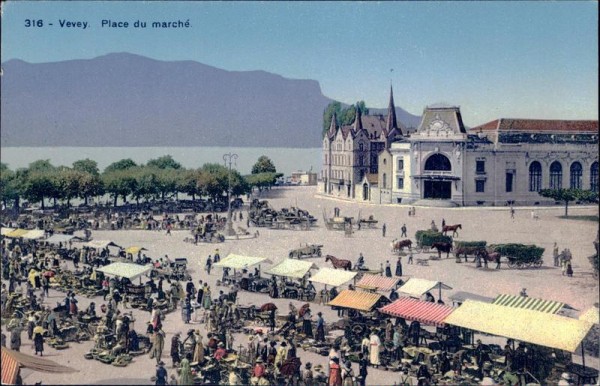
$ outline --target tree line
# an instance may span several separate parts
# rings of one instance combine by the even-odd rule
[[[22,200],[26,200],[31,203],[40,203],[44,210],[46,198],[52,200],[55,206],[59,201],[69,205],[72,199],[82,199],[87,206],[89,198],[108,194],[116,207],[119,197],[125,202],[129,196],[138,203],[142,200],[163,199],[182,193],[189,195],[194,200],[198,197],[206,197],[216,201],[223,200],[230,185],[232,197],[249,193],[255,187],[259,189],[271,187],[282,174],[277,172],[274,163],[266,156],[261,156],[253,166],[251,174],[243,177],[238,171],[216,163],[207,163],[199,168],[186,169],[169,155],[150,160],[144,164],[138,164],[131,159],[122,159],[107,166],[101,174],[96,161],[89,159],[75,161],[71,166],[53,166],[49,160],[38,160],[31,163],[28,167],[11,170],[6,163],[0,163],[0,197],[5,208],[12,207],[19,208]]]

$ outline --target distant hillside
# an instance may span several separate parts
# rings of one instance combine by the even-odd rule
[[[192,61],[165,62],[127,53],[117,53],[86,60],[73,60],[61,62],[33,64],[18,60],[11,60],[2,64],[3,72],[1,79],[2,104],[0,145],[5,146],[216,146],[279,147],[319,147],[321,143],[322,112],[332,100],[324,96],[317,81],[288,79],[262,71],[235,72],[227,71]],[[405,111],[398,109],[398,120],[405,122]]]

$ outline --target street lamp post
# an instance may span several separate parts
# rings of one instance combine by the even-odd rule
[[[228,190],[227,192],[228,206],[227,227],[226,232],[227,236],[233,236],[236,234],[233,228],[232,218],[231,197],[231,176],[232,164],[238,157],[238,155],[234,153],[228,153],[223,155],[223,159],[227,167],[228,165]]]

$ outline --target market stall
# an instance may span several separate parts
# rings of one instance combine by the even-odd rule
[[[320,268],[318,272],[308,280],[312,282],[319,283],[336,287],[340,286],[349,281],[353,279],[357,274],[357,272],[347,271],[338,269],[326,268]]]
[[[17,381],[21,367],[30,369],[34,371],[53,373],[74,373],[79,371],[59,364],[48,359],[40,358],[16,351],[11,350],[5,347],[1,347],[1,382],[3,385],[8,384],[17,384]]]
[[[417,297],[418,298],[425,294],[434,289],[438,289],[438,299],[441,299],[441,293],[442,289],[449,290],[453,288],[441,282],[422,279],[416,278],[411,278],[404,285],[400,287],[399,291],[413,297]]]
[[[76,236],[63,234],[56,234],[56,233],[51,236],[44,240],[43,239],[44,242],[57,245],[61,243],[64,245],[70,241],[82,241],[82,239]]]
[[[564,309],[574,310],[574,308],[567,304],[561,302],[536,298],[520,296],[520,295],[501,294],[496,297],[492,304],[515,308],[531,310],[546,313],[555,314]]]
[[[308,261],[304,261],[296,259],[288,259],[283,260],[269,269],[264,272],[271,275],[280,276],[301,279],[312,269],[319,268],[313,263]]]
[[[6,237],[11,238],[21,238],[31,230],[18,228],[13,230],[12,231],[5,234]]]
[[[97,269],[97,271],[109,276],[115,276],[132,280],[148,273],[153,269],[152,265],[140,265],[131,263],[115,262],[103,267]]]
[[[464,301],[468,299],[482,302],[487,303],[492,303],[494,300],[494,298],[484,296],[464,291],[458,291],[448,297],[452,302],[453,306],[457,307],[461,305]]]
[[[305,277],[310,270],[319,268],[314,263],[295,259],[285,259],[269,269],[265,273],[283,278],[278,284],[279,288],[278,293],[280,297],[311,301],[316,297],[316,291],[312,283],[306,283]],[[296,281],[288,279],[303,279]]]
[[[378,291],[389,291],[397,288],[400,280],[399,278],[392,278],[384,276],[372,274],[365,274],[360,280],[355,287],[366,289],[372,289]]]
[[[352,309],[365,312],[369,312],[373,311],[377,305],[388,303],[390,301],[381,294],[364,291],[343,290],[333,299],[327,305],[336,307]]]
[[[43,239],[45,236],[45,230],[35,229],[29,231],[21,236],[23,239],[34,240]]]
[[[126,254],[137,255],[138,252],[143,251],[147,251],[147,249],[143,247],[139,246],[131,246],[127,248],[126,247],[125,252]]]
[[[435,326],[438,327],[443,327],[445,318],[452,313],[454,309],[452,307],[440,304],[424,301],[408,297],[401,297],[398,300],[379,309],[380,312],[388,315],[401,318],[412,321],[417,321],[422,324]]]
[[[0,230],[0,235],[2,236],[6,236],[15,230],[15,228],[5,227],[1,227]]]
[[[118,248],[123,248],[110,240],[93,240],[87,242],[83,244],[83,246],[96,249],[105,249],[112,246]]]
[[[215,267],[229,268],[236,269],[247,269],[252,266],[266,262],[270,263],[271,261],[266,258],[262,257],[258,257],[248,256],[233,254],[229,254],[228,256],[222,259],[217,263],[214,264]]]

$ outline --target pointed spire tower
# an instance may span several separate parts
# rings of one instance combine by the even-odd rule
[[[335,112],[333,112],[331,119],[331,123],[328,132],[329,137],[333,137],[335,134],[337,130],[337,118]]]
[[[361,115],[360,109],[357,107],[355,108],[356,112],[356,115],[355,120],[353,126],[353,130],[355,134],[356,134],[363,129]],[[355,105],[358,106],[358,103]]]
[[[386,129],[388,134],[393,133],[391,132],[395,129],[399,131],[399,129],[397,123],[397,119],[395,110],[395,106],[393,96],[393,89],[391,85],[390,86],[390,96],[388,108],[387,122]]]

